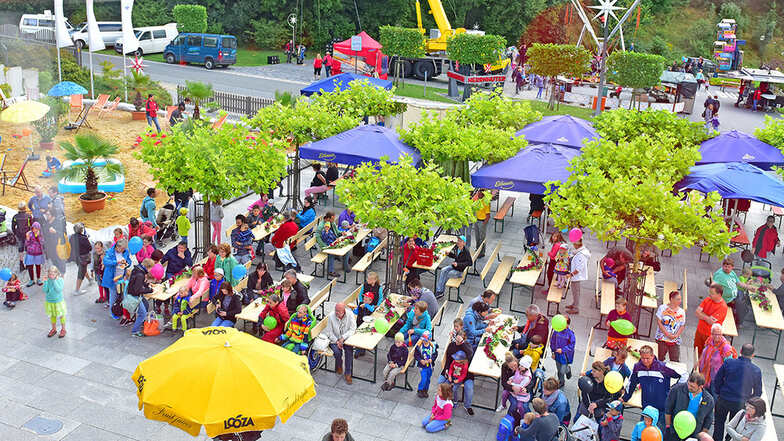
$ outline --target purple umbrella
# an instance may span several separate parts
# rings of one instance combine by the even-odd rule
[[[547,181],[558,181],[565,182],[571,174],[567,169],[572,158],[580,154],[579,150],[558,145],[547,144],[529,146],[522,150],[513,157],[501,162],[484,166],[471,175],[471,183],[476,188],[498,189],[533,194],[546,194],[547,190],[544,185]]]
[[[562,145],[572,148],[581,149],[585,140],[599,140],[599,135],[588,121],[568,115],[557,115],[555,116],[548,116],[537,122],[531,123],[516,133],[515,136],[524,136],[527,141],[531,144],[544,144],[548,143]]]
[[[732,130],[705,141],[701,144],[700,151],[702,158],[695,164],[699,165],[715,163],[744,162],[754,165],[765,170],[769,170],[774,166],[784,165],[784,156],[779,149],[761,141],[750,135],[736,130]]]

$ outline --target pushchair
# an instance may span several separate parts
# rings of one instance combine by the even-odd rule
[[[166,240],[174,240],[178,238],[177,231],[176,220],[179,215],[180,214],[176,211],[171,196],[159,211],[158,210],[156,221],[158,225],[158,231],[156,239],[160,245],[163,245]]]
[[[6,224],[6,211],[0,207],[0,245],[7,244],[12,245],[16,245],[16,238],[14,234],[9,230]]]

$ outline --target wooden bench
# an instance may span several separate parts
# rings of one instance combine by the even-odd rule
[[[431,324],[432,323],[434,328],[440,326],[443,316],[446,305],[450,302],[443,302],[436,313],[431,320]]]
[[[320,264],[322,269],[320,277],[325,277],[326,271],[326,263],[328,255],[322,251],[317,252],[314,257],[313,253],[317,240],[316,233],[312,237],[305,242],[304,249],[310,253],[311,257],[311,261],[314,265],[314,268],[310,275],[317,276],[317,271]]]
[[[460,293],[460,289],[465,280],[469,270],[475,263],[479,254],[482,251],[480,246],[471,256],[472,260],[472,264],[466,267],[462,272],[460,276],[455,278],[451,278],[447,281],[445,286],[448,290],[447,301],[453,301],[451,297],[451,293],[454,288],[457,292],[457,296],[455,300],[458,303],[463,303]]]
[[[514,210],[515,197],[509,196],[505,200],[494,216],[494,232],[497,232],[497,226],[500,221],[501,227],[500,233],[503,233],[504,225],[504,219],[507,213],[511,210],[510,216],[513,216]]]
[[[331,296],[331,292],[337,281],[337,279],[333,279],[328,283],[312,297],[309,306],[311,311],[315,314],[315,309],[320,309],[320,314],[315,316],[319,319],[322,319],[325,315],[324,307],[326,301],[328,301]]]
[[[356,302],[358,298],[360,291],[361,293],[362,286],[358,286],[353,292],[343,299],[342,303],[348,307],[352,309],[356,307],[357,306]]]
[[[492,266],[494,260],[498,257],[502,243],[499,241],[492,251],[487,259],[485,264],[479,274],[479,277],[482,282],[484,287],[487,287],[487,285],[484,281]]]
[[[462,319],[464,315],[465,305],[466,304],[460,304],[459,308],[456,314],[455,318],[460,318]],[[443,370],[445,366],[445,359],[446,351],[442,351],[444,352],[441,355],[441,359],[440,363],[441,367],[441,370]]]
[[[510,274],[515,262],[515,256],[504,256],[496,269],[493,277],[487,287],[487,289],[491,290],[496,293],[498,299],[499,298],[503,287]]]
[[[547,296],[547,315],[551,317],[550,310],[550,305],[555,302],[556,306],[556,314],[560,314],[559,310],[561,301],[566,297],[570,283],[570,279],[568,279],[567,284],[565,288],[559,288],[553,283],[550,285]]]
[[[734,314],[731,308],[727,308],[727,314],[722,324],[723,334],[730,337],[730,343],[733,343],[734,337],[738,336],[738,332],[736,326]]]
[[[329,371],[326,365],[326,359],[322,357],[333,357],[334,355],[329,346],[324,351],[316,351],[313,347],[313,343],[316,339],[326,327],[328,324],[328,317],[324,317],[316,325],[311,328],[310,335],[310,344],[307,357],[310,370],[312,373],[321,368]]]
[[[600,278],[601,272],[600,270],[597,277],[597,286],[599,286],[600,298],[600,315],[599,320],[593,328],[605,330],[603,321],[603,317],[607,316],[615,307],[616,292],[614,284],[605,281]]]
[[[473,260],[471,268],[473,270],[467,274],[469,275],[474,276],[480,276],[480,274],[477,270],[477,263],[478,257],[486,247],[486,239],[484,239],[479,245],[476,250],[472,255]],[[488,259],[489,262],[493,259]]]
[[[308,240],[306,235],[309,233],[317,226],[321,219],[321,216],[317,216],[314,220],[303,228],[299,229],[297,233],[289,238],[287,242],[289,245],[293,253],[295,247],[304,241]],[[274,250],[269,253],[269,257],[272,257],[276,251]],[[264,261],[264,256],[262,253],[262,261]]]
[[[359,280],[359,275],[362,274],[364,278],[366,272],[372,263],[382,255],[387,246],[388,239],[384,238],[372,252],[367,253],[357,262],[352,267],[352,269],[355,273],[355,281],[357,285],[362,284]]]

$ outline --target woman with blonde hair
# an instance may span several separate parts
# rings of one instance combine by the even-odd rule
[[[52,337],[57,333],[56,326],[57,319],[60,318],[61,330],[58,337],[62,338],[66,336],[65,321],[65,317],[67,312],[63,294],[63,290],[64,282],[59,270],[55,266],[51,266],[45,276],[42,288],[45,295],[45,311],[51,322],[51,329],[46,337]]]

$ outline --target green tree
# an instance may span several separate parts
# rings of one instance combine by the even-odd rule
[[[607,68],[609,80],[624,87],[632,88],[632,97],[630,101],[630,109],[633,107],[635,99],[639,91],[634,89],[645,89],[659,84],[661,75],[665,68],[666,59],[662,56],[635,52],[629,52],[616,50],[609,57],[607,61]]]
[[[424,42],[425,43],[424,35],[420,33],[418,29],[397,27],[398,26],[382,26],[379,30],[380,36],[379,41],[383,47],[383,51],[388,55],[397,59],[406,58],[419,58],[425,56]],[[402,74],[403,64],[395,61],[391,67],[394,75],[395,83],[397,83]]]
[[[184,33],[188,32],[197,33],[203,33],[207,31],[207,8],[201,5],[185,4],[178,4],[172,9],[172,14],[178,26],[178,31]]]
[[[784,119],[766,116],[764,126],[755,129],[755,135],[758,139],[779,149],[784,155]],[[784,168],[778,167],[773,168],[780,176],[784,177]]]
[[[388,261],[387,282],[392,289],[399,288],[401,273],[400,256],[402,248],[401,236],[428,236],[431,228],[456,229],[474,222],[476,211],[489,200],[489,193],[484,200],[476,201],[471,200],[472,187],[458,179],[441,176],[435,165],[431,164],[417,170],[406,156],[397,164],[382,162],[376,165],[364,164],[357,168],[355,178],[339,180],[336,192],[349,209],[371,228],[386,228],[392,235],[392,240],[387,248],[390,254]]]
[[[473,70],[475,65],[480,65],[497,62],[501,54],[505,47],[505,41],[503,37],[496,35],[482,35],[463,33],[450,38],[447,42],[447,54],[450,59],[465,65],[471,65]]]
[[[535,43],[528,50],[528,62],[531,67],[530,72],[547,77],[555,77],[560,75],[576,77],[579,77],[589,69],[589,62],[591,58],[591,54],[584,48],[566,44],[561,45],[551,44],[541,44]],[[557,84],[553,82],[552,87],[552,91],[548,105],[550,109],[554,108],[556,97],[556,90]]]
[[[745,15],[741,7],[737,3],[730,1],[721,4],[719,8],[719,13],[720,19],[731,19],[735,20],[739,32],[746,32],[750,31],[749,27],[749,21],[748,16]]]
[[[335,115],[346,115],[357,119],[361,119],[372,116],[383,116],[401,113],[406,105],[394,102],[394,90],[388,90],[374,86],[367,80],[354,80],[350,87],[343,85],[330,92],[323,92],[310,100],[317,105],[327,109]]]
[[[209,243],[210,231],[209,213],[210,204],[240,196],[250,189],[261,193],[266,191],[280,181],[285,174],[288,161],[285,153],[286,143],[263,133],[251,133],[244,126],[227,124],[215,131],[210,125],[199,121],[194,121],[190,124],[177,124],[165,137],[154,133],[148,133],[143,137],[137,157],[149,166],[149,172],[159,184],[169,192],[192,189],[201,195],[205,203],[204,210],[205,217],[201,248],[205,250]]]
[[[185,95],[193,100],[194,106],[193,119],[200,120],[200,105],[204,103],[213,96],[213,91],[212,84],[205,83],[194,81],[186,81],[186,86]]]
[[[161,7],[161,2],[158,0],[135,0],[133,6],[133,11],[132,13],[134,26],[142,27],[163,25],[173,21],[174,19],[171,10],[165,7]]]
[[[706,133],[702,124],[698,122],[691,122],[671,112],[664,110],[655,111],[647,110],[640,112],[631,112],[624,109],[618,109],[610,111],[603,112],[593,120],[594,127],[603,138],[616,143],[626,140],[631,140],[639,136],[660,137],[666,137],[673,143],[675,147],[697,145],[713,136]]]

